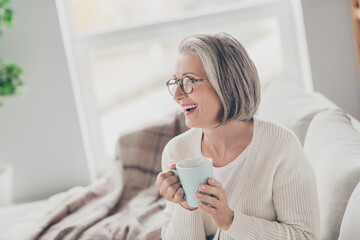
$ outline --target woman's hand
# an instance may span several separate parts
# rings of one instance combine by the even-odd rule
[[[197,192],[196,196],[201,202],[198,203],[199,208],[209,214],[213,222],[216,226],[221,228],[225,231],[229,229],[233,221],[234,216],[234,212],[230,209],[227,201],[225,189],[223,188],[221,183],[212,178],[209,178],[208,183],[210,185],[202,184],[199,187],[199,191],[213,195],[211,196]]]
[[[174,203],[179,203],[185,208],[189,210],[193,210],[197,208],[188,207],[187,200],[183,199],[184,191],[181,185],[179,177],[174,173],[169,171],[167,172],[161,172],[157,177],[155,184],[160,193],[161,197],[162,196],[167,200]],[[172,164],[168,167],[171,169],[175,169],[176,168],[176,164]]]

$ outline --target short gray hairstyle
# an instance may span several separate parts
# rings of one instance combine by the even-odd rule
[[[213,34],[198,34],[185,37],[179,45],[179,53],[182,54],[189,52],[196,53],[200,58],[202,62],[209,81],[214,88],[223,104],[223,116],[220,124],[233,120],[242,121],[251,120],[257,110],[260,103],[260,83],[256,67],[248,55],[244,47],[233,37],[226,33],[217,33]]]

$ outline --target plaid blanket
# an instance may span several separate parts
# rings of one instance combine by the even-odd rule
[[[17,240],[44,239],[79,239],[83,240],[88,239],[96,240],[117,239],[161,239],[161,228],[164,222],[162,213],[165,206],[165,201],[154,186],[157,174],[161,171],[161,157],[163,149],[168,141],[175,136],[187,130],[184,119],[183,114],[178,114],[170,122],[146,128],[136,132],[122,136],[117,143],[116,158],[107,174],[92,184],[86,187],[75,187],[66,192],[56,194],[48,199],[44,208],[25,217],[20,223],[10,230],[4,239]]]

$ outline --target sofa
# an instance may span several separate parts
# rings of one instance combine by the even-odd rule
[[[346,240],[359,239],[360,233],[360,122],[333,103],[319,92],[306,93],[299,84],[289,79],[278,79],[269,85],[262,94],[262,101],[257,115],[279,123],[293,131],[299,139],[309,160],[313,166],[315,171],[319,196],[321,234],[320,239],[326,240],[337,239]],[[175,116],[175,120],[120,137],[118,144],[119,152],[118,157],[122,161],[124,189],[128,188],[128,198],[136,198],[136,194],[142,198],[144,190],[150,188],[155,179],[156,174],[160,171],[160,152],[168,140],[174,136],[186,130],[183,120],[183,114]],[[17,226],[25,214],[42,210],[49,200],[42,201],[0,208],[0,239],[10,227]],[[138,178],[134,178],[138,171],[147,172],[143,169],[152,174]],[[157,235],[149,239],[159,239],[159,231],[151,233]],[[142,239],[139,235],[133,239]],[[149,159],[145,164],[142,159]],[[162,202],[158,205],[161,211]]]
[[[308,93],[297,83],[288,79],[279,79],[271,84],[263,94],[259,115],[263,117],[277,122],[290,129],[296,134],[304,148],[305,152],[315,171],[319,198],[320,214],[320,239],[325,240],[339,239],[344,240],[360,239],[360,133],[360,122],[354,118],[336,105],[319,92]]]

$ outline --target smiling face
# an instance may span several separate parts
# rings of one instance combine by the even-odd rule
[[[194,127],[199,128],[213,128],[217,126],[222,116],[222,105],[221,100],[208,80],[207,76],[200,58],[196,53],[187,52],[181,55],[176,66],[176,74],[174,74],[175,79],[180,79],[186,76],[198,79],[204,79],[207,81],[197,82],[193,83],[193,91],[189,94],[184,94],[179,84],[173,98],[182,108],[185,114],[187,127],[192,128]]]

